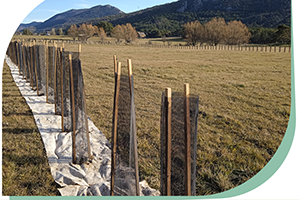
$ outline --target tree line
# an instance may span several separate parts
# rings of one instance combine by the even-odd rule
[[[124,39],[127,43],[131,43],[136,39],[138,38],[138,34],[134,27],[129,23],[128,23],[124,25],[118,25],[114,27],[109,23],[108,23],[103,22],[96,25],[87,24],[83,23],[78,28],[75,24],[70,27],[67,32],[69,36],[73,38],[74,41],[77,37],[78,39],[79,40],[86,41],[91,37],[95,35],[99,37],[101,42],[105,42],[104,41],[107,36],[110,36],[117,39],[117,42],[120,42],[121,39]]]
[[[259,27],[253,28],[249,28],[249,30],[251,34],[250,42],[252,43],[259,44],[270,44],[274,43],[285,44],[291,44],[291,27],[289,26],[284,25],[280,25],[276,28],[262,28],[264,27],[257,28]]]
[[[224,18],[215,18],[203,25],[199,21],[189,22],[183,25],[184,28],[183,33],[183,37],[189,45],[194,45],[200,44],[207,43],[211,45],[216,45],[221,43],[231,45],[236,45],[241,44],[248,43],[251,36],[251,34],[248,29],[246,25],[239,21],[234,20],[227,23],[225,22]]]
[[[248,43],[261,44],[291,44],[291,27],[284,25],[280,25],[276,28],[251,27],[249,28],[240,21],[234,20],[226,23],[224,19],[215,17],[212,20],[202,24],[196,20],[185,24],[180,27],[179,24],[176,24],[176,36],[182,36],[189,45],[193,45],[207,43],[213,45],[221,43],[231,45]],[[78,26],[74,24],[69,29],[57,28],[59,29],[52,28],[52,30],[47,32],[47,34],[54,35],[68,35],[74,39],[86,41],[93,36],[98,36],[101,42],[104,42],[106,37],[115,37],[118,43],[122,39],[129,43],[133,42],[138,37],[138,33],[134,27],[129,23],[115,26],[108,22],[103,21],[95,25],[84,23]],[[152,27],[153,29],[147,29],[146,31],[140,30],[145,33],[147,38],[151,38],[160,37],[164,39],[169,36],[174,36],[175,32],[171,32],[167,29],[174,23],[169,23],[169,20],[158,18],[160,19],[156,19],[159,26]],[[23,35],[32,35],[33,30],[28,28],[23,30]]]

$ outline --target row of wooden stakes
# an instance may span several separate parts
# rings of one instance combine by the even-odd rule
[[[19,75],[26,79],[26,82],[29,82],[32,89],[37,92],[37,96],[46,95],[46,103],[54,103],[49,101],[49,75],[50,77],[48,66],[48,48],[49,44],[48,41],[44,41],[43,43],[45,50],[45,63],[44,63],[46,70],[46,80],[45,87],[45,94],[40,92],[41,85],[39,85],[39,81],[35,57],[35,45],[36,45],[35,41],[29,43],[25,43],[23,39],[23,42],[17,41],[16,42],[21,44],[22,46],[31,47],[30,52],[30,62],[28,58],[27,63],[26,62],[25,55],[24,51],[20,52],[19,48],[15,48],[16,52],[16,57],[15,64],[17,64],[19,71]],[[72,119],[72,159],[73,163],[77,163],[76,159],[75,136],[76,131],[75,112],[75,100],[74,93],[73,74],[72,67],[69,67],[70,73],[70,92],[72,100],[71,99]],[[59,70],[62,75],[63,73],[63,64],[64,63],[60,62],[60,66],[57,66],[56,61],[58,55],[62,58],[64,50],[64,43],[59,47],[54,41],[53,46],[55,50],[54,65],[53,82],[53,90],[56,91],[57,82],[56,71]],[[61,97],[61,113],[57,113],[57,105],[54,99],[55,111],[55,115],[61,115],[61,127],[62,133],[69,130],[65,130],[64,123],[64,99],[63,97],[64,93],[63,84],[60,84]],[[21,65],[20,54],[22,53],[23,60],[23,66],[28,66],[29,70],[29,74],[27,74],[27,70],[21,70]],[[89,131],[87,119],[87,115],[85,118],[87,140],[89,144]],[[70,52],[67,56],[69,57],[69,66],[72,66],[72,55]],[[80,59],[81,47],[81,43],[78,46],[79,59]],[[85,91],[83,86],[83,101],[86,102]],[[90,159],[91,155],[90,145],[88,144],[88,153]],[[84,103],[83,111],[86,115],[87,111],[86,108],[86,104]],[[61,74],[60,78],[60,82],[64,83],[63,77]],[[10,48],[10,55],[13,55],[14,53],[12,48]],[[55,99],[56,92],[53,92],[53,98]],[[22,71],[26,73],[21,74]],[[35,72],[32,71],[35,70]]]

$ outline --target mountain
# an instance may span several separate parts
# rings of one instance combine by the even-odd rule
[[[188,22],[197,20],[204,24],[209,21],[214,17],[223,17],[227,22],[233,20],[240,20],[249,27],[256,27],[275,28],[281,24],[291,26],[291,0],[177,0],[179,1],[156,6],[127,14],[116,8],[109,5],[101,6],[101,5],[93,7],[89,9],[81,9],[77,10],[73,9],[56,15],[45,21],[45,22],[34,25],[37,31],[38,32],[50,30],[53,28],[69,28],[72,24],[91,23],[95,25],[102,21],[106,21],[112,23],[113,25],[131,23],[137,30],[146,32],[148,36],[155,35],[155,32],[160,31],[174,35],[179,35],[183,24]],[[26,27],[27,25],[21,24],[19,28]]]
[[[227,21],[236,20],[240,20],[249,27],[260,27],[275,28],[280,24],[291,25],[291,0],[178,0],[180,1],[157,6],[131,13],[112,16],[107,16],[89,21],[95,24],[101,21],[107,21],[112,23],[113,25],[129,23],[133,24],[137,30],[141,30],[146,31],[152,29],[166,29],[173,32],[181,28],[182,24],[192,21],[197,20],[204,24],[209,21],[214,17],[222,17]]]
[[[49,19],[42,23],[37,24],[34,26],[38,32],[50,30],[53,28],[67,28],[73,24],[77,24],[85,22],[92,19],[103,17],[103,16],[114,15],[122,14],[123,12],[117,8],[109,5],[100,5],[87,9],[74,9],[61,13],[57,14]],[[23,27],[27,26],[27,24],[21,24],[19,28],[18,27],[19,30]]]
[[[21,31],[25,29],[30,27],[34,27],[42,23],[43,22],[34,22],[36,21],[26,24],[21,23],[17,30],[17,31]]]

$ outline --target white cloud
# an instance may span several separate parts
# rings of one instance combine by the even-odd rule
[[[51,9],[38,9],[34,12],[46,12],[57,13],[61,12],[61,10]]]
[[[90,4],[84,3],[78,3],[74,5],[78,8],[89,8],[92,6]]]

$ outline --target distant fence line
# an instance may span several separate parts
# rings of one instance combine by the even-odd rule
[[[177,45],[173,45],[167,44],[168,45],[160,44],[153,44],[145,43],[143,44],[139,44],[137,45],[141,47],[162,48],[178,49],[193,50],[222,50],[247,51],[268,52],[274,52],[291,53],[291,46],[279,46],[259,45],[218,45],[214,46],[206,45],[195,46],[181,45],[182,44]],[[97,41],[85,41],[77,40],[59,39],[55,39],[35,38],[29,38],[25,39],[22,40],[29,42],[30,42],[34,41],[43,43],[45,41],[59,43],[81,44],[93,44],[98,45],[96,44],[109,45],[120,45],[123,43],[117,42],[107,41],[103,42]]]
[[[248,51],[267,52],[277,52],[290,53],[291,51],[291,47],[289,46],[282,47],[280,46],[260,46],[256,45],[256,46],[251,45],[247,46],[233,45],[219,45],[215,46],[205,45],[197,46],[177,45],[167,45],[147,44],[142,44],[139,46],[144,47],[163,48],[177,49],[196,50],[223,50],[242,51]]]

